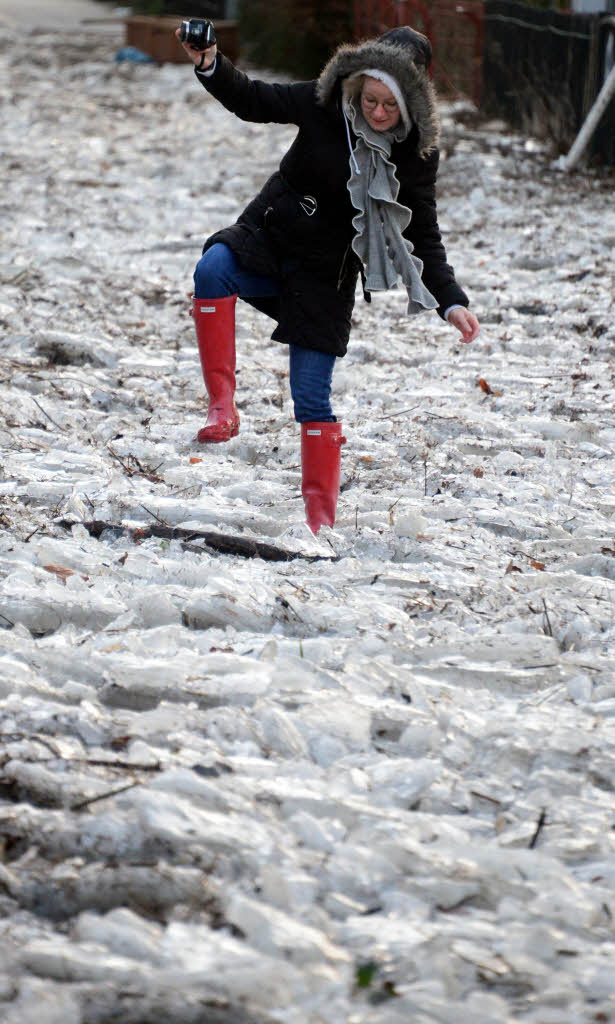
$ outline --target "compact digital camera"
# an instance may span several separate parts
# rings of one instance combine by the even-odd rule
[[[180,41],[186,44],[197,51],[203,51],[214,45],[216,41],[213,25],[210,20],[193,18],[181,22],[180,31]]]

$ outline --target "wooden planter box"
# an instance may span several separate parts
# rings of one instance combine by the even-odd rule
[[[189,58],[174,34],[182,19],[178,17],[130,16],[125,19],[125,42],[127,46],[132,46],[147,54],[159,63],[180,63],[189,62]],[[213,21],[219,49],[235,64],[239,57],[239,38],[238,23],[234,21]]]

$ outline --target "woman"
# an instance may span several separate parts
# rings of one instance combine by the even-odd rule
[[[439,128],[435,94],[427,72],[432,50],[426,37],[406,26],[389,31],[376,40],[339,47],[316,81],[287,84],[269,84],[246,77],[213,47],[198,53],[184,45],[202,85],[229,110],[245,121],[292,123],[300,129],[278,168],[234,224],[208,238],[195,272],[194,319],[209,405],[208,420],[196,439],[202,443],[225,441],[239,432],[239,418],[234,402],[235,380],[234,315],[238,296],[278,321],[272,337],[289,345],[291,391],[296,419],[302,426],[302,488],[308,524],[315,534],[322,524],[333,525],[339,489],[342,430],[329,404],[334,360],[346,354],[357,278],[361,274],[365,299],[370,302],[370,291],[390,289],[401,278],[407,290],[409,315],[432,307],[460,331],[464,343],[475,339],[480,327],[447,261],[437,222],[435,197]]]

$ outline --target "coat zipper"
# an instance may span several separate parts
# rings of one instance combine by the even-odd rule
[[[350,248],[350,243],[346,248],[344,252],[339,273],[338,278],[337,285],[337,289],[339,292],[343,280],[346,263],[348,255]]]

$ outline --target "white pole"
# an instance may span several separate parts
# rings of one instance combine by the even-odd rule
[[[576,166],[591,138],[599,122],[615,93],[615,65],[607,77],[597,97],[568,154],[559,158],[555,163],[555,168],[566,172],[571,170]]]

